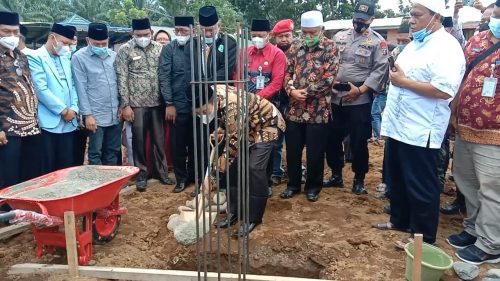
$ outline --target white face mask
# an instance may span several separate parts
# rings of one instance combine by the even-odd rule
[[[54,37],[56,44],[54,47],[55,50],[57,55],[60,56],[67,56],[71,54],[71,50],[70,46],[64,45],[63,46],[62,42],[58,42],[55,36]]]
[[[5,47],[11,50],[13,50],[18,47],[20,38],[17,36],[10,36],[8,37],[0,37],[0,44]]]
[[[146,48],[151,42],[151,38],[149,37],[136,37],[134,38],[137,45],[143,48]]]
[[[260,37],[253,37],[252,40],[253,46],[254,44],[257,49],[261,49],[265,47],[266,45],[265,39]]]
[[[189,35],[187,36],[177,36],[176,40],[178,41],[179,45],[183,46],[189,41],[190,37]]]

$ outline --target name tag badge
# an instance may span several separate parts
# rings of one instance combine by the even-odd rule
[[[259,90],[264,89],[265,85],[265,77],[261,75],[259,75],[258,77],[257,75],[256,82],[256,89]]]
[[[497,78],[490,77],[486,77],[484,80],[484,82],[482,92],[482,96],[485,97],[491,98],[495,96],[497,84]]]
[[[137,61],[137,60],[141,59],[141,56],[137,56],[132,58],[133,61]]]

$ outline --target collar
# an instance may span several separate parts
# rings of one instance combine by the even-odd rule
[[[1,55],[5,55],[6,54],[8,49],[1,45],[0,46],[0,53]]]
[[[9,50],[10,49],[3,47],[5,46],[0,45],[0,55],[7,55]],[[16,48],[13,50],[14,58],[20,57],[19,56],[21,53],[19,49],[17,48]]]

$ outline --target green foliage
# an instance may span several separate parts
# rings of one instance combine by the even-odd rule
[[[129,26],[132,18],[149,17],[153,25],[173,26],[173,20],[175,16],[188,15],[194,16],[197,21],[199,7],[206,5],[216,5],[223,29],[233,31],[238,22],[243,22],[248,26],[254,18],[265,18],[270,20],[273,25],[276,21],[286,18],[294,19],[296,26],[300,26],[300,17],[303,12],[316,9],[322,10],[325,20],[340,19],[350,19],[354,10],[356,0],[180,0],[52,0],[0,0],[0,10],[11,10],[20,13],[24,21],[51,22],[64,20],[73,14],[77,14],[91,21],[107,21],[114,25]],[[407,1],[399,0],[398,11],[377,9],[377,18],[388,17],[394,17],[409,14],[410,6],[403,4]]]
[[[126,26],[131,26],[131,20],[135,18],[143,18],[147,16],[147,14],[145,10],[137,8],[133,0],[124,0],[123,2],[119,2],[117,7],[109,10],[107,14],[110,21],[113,25]]]

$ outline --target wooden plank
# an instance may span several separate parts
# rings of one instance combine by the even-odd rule
[[[414,241],[413,262],[413,268],[412,281],[421,281],[421,269],[422,255],[423,235],[421,234],[415,234],[414,237]]]
[[[85,277],[119,280],[146,281],[162,281],[166,280],[185,281],[198,281],[198,273],[194,271],[160,270],[152,269],[128,268],[109,267],[87,266],[79,266],[79,272],[80,276]],[[18,264],[13,266],[9,269],[8,274],[15,275],[23,274],[46,273],[66,273],[68,269],[68,265],[29,264]],[[246,280],[251,281],[311,281],[320,279],[313,279],[286,277],[253,275],[246,275]],[[201,273],[202,278],[208,281],[214,281],[218,280],[225,281],[229,281],[238,280],[238,275],[230,273],[221,273],[220,280],[217,273],[209,272],[205,279],[203,273]]]
[[[70,277],[79,277],[78,266],[77,242],[76,239],[76,231],[75,216],[73,211],[65,211],[64,214],[64,226],[65,234],[66,246],[68,265],[68,269]]]
[[[14,235],[21,233],[30,228],[30,223],[21,223],[13,225],[12,225],[0,228],[0,240],[3,240],[8,238]]]

